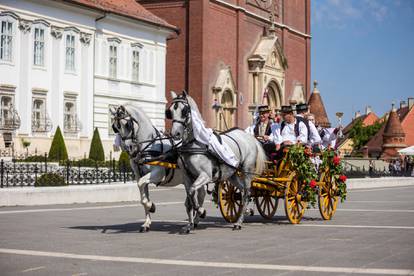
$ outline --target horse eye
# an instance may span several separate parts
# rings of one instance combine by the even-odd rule
[[[174,109],[175,111],[178,107],[178,103],[175,103],[174,105]]]

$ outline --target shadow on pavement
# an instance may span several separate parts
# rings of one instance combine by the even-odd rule
[[[99,231],[103,234],[140,233],[140,228],[143,222],[134,222],[132,223],[105,225],[97,225],[77,226],[67,227],[70,229]],[[152,222],[150,232],[166,232],[169,234],[182,234],[182,228],[187,224],[183,221],[167,221],[157,220]],[[214,228],[225,229],[232,229],[233,225],[232,223],[227,223],[222,217],[216,217],[208,216],[197,225],[196,231]],[[258,215],[245,217],[244,227],[249,227],[249,223],[259,223],[265,225],[290,225],[290,223],[285,216],[274,216],[271,220],[267,220]],[[303,217],[302,221],[322,221],[322,218]]]

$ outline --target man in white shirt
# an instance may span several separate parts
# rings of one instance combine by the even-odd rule
[[[282,106],[281,110],[282,116],[284,121],[279,126],[274,128],[275,143],[279,145],[292,145],[297,143],[308,144],[308,130],[304,122],[295,117],[293,113],[293,108],[290,106]]]
[[[305,115],[308,113],[308,105],[306,104],[297,104],[296,107],[297,117],[303,118],[305,120],[305,124],[308,124],[308,129],[309,133],[308,140],[308,144],[312,146],[316,146],[320,144],[321,142],[321,138],[317,129],[314,123],[314,122],[308,120]]]
[[[313,114],[307,114],[306,118],[316,126],[318,131],[320,135],[321,139],[321,144],[320,142],[321,149],[325,149],[329,147],[335,149],[337,137],[337,133],[339,132],[339,128],[323,128],[319,126],[317,126],[316,125],[315,118]]]

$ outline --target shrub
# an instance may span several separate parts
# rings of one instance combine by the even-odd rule
[[[99,133],[98,128],[95,128],[95,129],[91,143],[89,155],[89,159],[95,160],[98,161],[104,161],[105,159],[104,151],[101,139]]]
[[[35,156],[30,156],[24,159],[16,159],[16,162],[43,162],[45,161],[45,157],[40,155],[33,155]]]
[[[61,131],[59,126],[58,126],[55,133],[50,149],[49,154],[49,160],[54,161],[67,160],[68,158],[67,150],[65,144]]]
[[[35,183],[35,187],[41,187],[60,186],[64,186],[66,185],[64,177],[63,177],[58,174],[54,173],[47,173],[40,176]]]
[[[75,167],[79,167],[77,166],[84,167],[96,167],[94,166],[103,167],[108,167],[112,164],[111,163],[110,161],[96,161],[88,158],[84,158],[76,161],[69,161],[69,162],[70,166]],[[62,166],[67,166],[67,163],[68,161],[63,161],[58,164]]]
[[[130,159],[128,153],[126,151],[122,151],[119,158],[118,163],[118,167],[121,171],[124,167],[127,171],[131,171],[132,169],[130,165]]]

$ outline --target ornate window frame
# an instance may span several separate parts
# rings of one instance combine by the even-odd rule
[[[17,28],[19,20],[19,16],[12,12],[8,11],[4,11],[0,13],[0,40],[1,40],[0,45],[0,64],[7,64],[14,65],[14,60],[15,54],[14,47],[16,39]],[[8,46],[6,49],[7,53],[4,52],[5,46],[1,44],[4,40],[1,38],[4,36],[11,36]],[[7,26],[9,23],[11,27],[10,33],[3,33],[3,25]],[[7,54],[7,57],[4,55]]]

